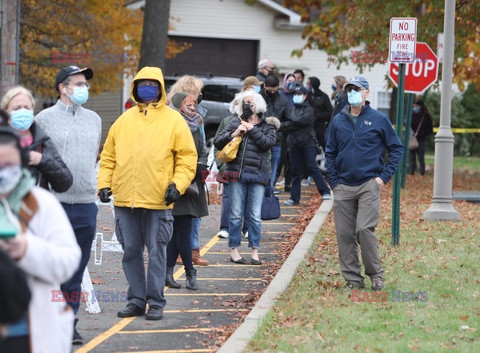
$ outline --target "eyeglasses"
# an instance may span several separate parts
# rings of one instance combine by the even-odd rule
[[[347,93],[352,91],[353,90],[357,91],[358,92],[363,91],[361,90],[366,90],[366,89],[362,87],[363,88],[358,87],[354,86],[356,87],[349,87],[344,90],[347,92]]]
[[[88,90],[91,87],[89,83],[85,82],[78,82],[76,83],[66,85],[68,86],[72,86],[81,88],[82,87],[87,87]]]

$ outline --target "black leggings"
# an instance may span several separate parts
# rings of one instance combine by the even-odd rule
[[[193,216],[187,215],[189,216],[174,216],[173,231],[172,237],[167,246],[167,267],[174,267],[175,265],[178,254],[180,254],[183,263],[186,270],[193,268],[192,258],[191,237],[192,220]]]

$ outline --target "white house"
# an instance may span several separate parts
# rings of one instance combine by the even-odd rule
[[[260,58],[267,58],[273,61],[281,74],[301,68],[307,76],[316,76],[322,81],[321,89],[330,95],[333,76],[342,75],[348,78],[359,73],[355,64],[342,65],[340,71],[328,63],[326,53],[318,50],[306,50],[301,58],[291,56],[292,50],[301,48],[305,42],[301,37],[304,25],[300,20],[300,15],[271,0],[257,0],[253,6],[246,5],[244,0],[204,0],[200,1],[184,0],[171,0],[170,14],[173,28],[169,33],[172,37],[191,42],[194,46],[167,64],[167,73],[177,72],[168,68],[176,61],[184,61],[183,57],[192,62],[181,74],[191,73],[238,74],[245,76],[256,73],[252,63],[256,64]],[[366,70],[363,74],[370,83],[372,93],[370,98],[373,107],[389,109],[389,96],[385,95],[387,83],[386,79],[388,64],[378,64],[370,71]],[[252,67],[252,72],[238,72],[228,66]],[[138,1],[129,5],[132,9],[144,6],[145,1]],[[194,51],[194,47],[202,45],[203,50],[195,50],[199,57],[192,56],[188,51]],[[224,52],[237,54],[235,58],[225,56]],[[243,52],[235,51],[235,46],[242,46]],[[197,72],[192,72],[196,66],[202,66]]]
[[[246,5],[244,0],[171,0],[170,16],[173,29],[168,33],[172,38],[192,43],[192,47],[172,60],[167,60],[166,74],[202,74],[247,76],[255,73],[258,59],[269,58],[277,66],[277,71],[283,74],[301,68],[307,76],[317,76],[321,82],[321,89],[330,95],[333,77],[337,75],[349,77],[359,73],[355,64],[342,65],[341,70],[337,70],[334,65],[329,65],[326,53],[318,50],[306,50],[301,58],[291,56],[292,50],[302,48],[305,42],[301,37],[304,26],[301,22],[298,14],[271,0],[257,0],[253,6]],[[370,83],[371,94],[370,99],[373,107],[387,111],[390,107],[390,95],[386,90],[386,78],[388,65],[378,64],[370,71],[366,70],[363,74]],[[125,80],[122,100],[118,105],[122,105],[129,99],[129,80]],[[134,1],[127,6],[132,9],[142,7],[146,1]],[[117,117],[104,114],[105,128]]]

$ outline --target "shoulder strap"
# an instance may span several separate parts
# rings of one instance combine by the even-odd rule
[[[19,219],[22,230],[24,233],[28,229],[28,225],[30,221],[38,210],[38,203],[31,190],[24,197],[19,213]]]
[[[416,137],[419,131],[424,119],[424,116],[423,116],[418,126],[414,136]]]

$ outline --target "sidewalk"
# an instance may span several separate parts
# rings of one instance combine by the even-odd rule
[[[90,314],[84,311],[83,303],[80,311],[78,328],[86,344],[77,348],[76,352],[155,352],[162,351],[209,352],[214,350],[218,338],[238,326],[253,306],[260,293],[265,287],[269,286],[253,311],[249,315],[247,320],[225,345],[230,345],[231,340],[240,335],[244,341],[246,336],[242,332],[251,320],[252,315],[259,321],[258,307],[270,306],[286,286],[317,232],[324,214],[328,214],[331,207],[331,201],[324,203],[302,237],[297,246],[285,263],[277,278],[269,285],[272,276],[269,270],[280,265],[281,255],[281,248],[290,242],[289,232],[297,223],[304,210],[301,206],[282,206],[282,216],[279,220],[263,222],[260,257],[265,263],[261,266],[231,264],[229,260],[229,251],[226,240],[215,236],[218,228],[221,205],[209,205],[210,215],[202,220],[200,231],[201,254],[212,264],[206,267],[197,267],[199,288],[198,292],[185,289],[185,277],[183,269],[176,265],[175,276],[182,285],[180,290],[169,289],[165,291],[167,302],[162,320],[156,322],[146,321],[144,317],[120,319],[116,317],[116,312],[126,306],[126,293],[127,285],[122,269],[120,253],[108,252],[103,254],[103,265],[96,266],[91,259],[89,266],[92,279],[102,312],[98,314]],[[113,220],[108,207],[102,207],[99,213],[98,230],[106,235],[113,229]],[[313,196],[319,195],[313,186],[302,188],[302,205],[311,206]],[[242,241],[240,252],[248,260],[251,254],[246,241]],[[290,196],[282,192],[280,196],[281,203]],[[252,331],[257,322],[247,330]]]

